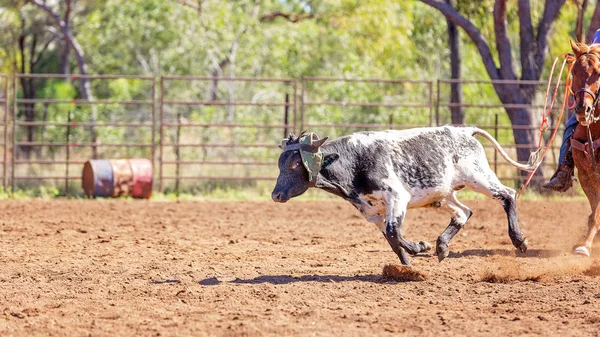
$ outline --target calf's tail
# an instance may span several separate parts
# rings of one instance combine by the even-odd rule
[[[479,135],[491,142],[494,147],[507,162],[521,170],[530,172],[536,169],[539,164],[539,151],[531,153],[528,164],[523,164],[519,163],[511,158],[497,141],[494,137],[487,132],[481,129],[477,128],[473,128],[473,136]]]

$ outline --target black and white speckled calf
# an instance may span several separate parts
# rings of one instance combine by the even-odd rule
[[[316,181],[316,187],[344,198],[357,208],[369,222],[377,224],[403,265],[411,265],[406,252],[414,255],[432,249],[427,241],[411,242],[403,237],[401,228],[408,208],[433,207],[449,211],[451,215],[450,223],[437,239],[436,252],[440,261],[447,257],[449,243],[472,215],[472,211],[456,198],[456,191],[466,187],[500,201],[508,217],[508,232],[514,246],[523,252],[527,250],[527,240],[521,232],[517,221],[515,191],[503,185],[490,168],[482,145],[473,137],[478,134],[489,140],[504,158],[517,168],[528,171],[532,169],[532,165],[523,165],[512,160],[489,133],[474,127],[457,127],[445,126],[434,128],[418,128],[400,131],[359,132],[327,142],[317,144],[324,156]],[[284,202],[302,194],[310,187],[306,169],[302,164],[299,151],[296,146],[279,156],[280,173],[272,195],[273,201]],[[299,138],[292,135],[283,146],[299,143]]]

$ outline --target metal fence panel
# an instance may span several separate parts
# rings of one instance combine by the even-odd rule
[[[221,181],[242,181],[275,180],[276,174],[270,160],[276,153],[279,140],[290,132],[296,132],[296,79],[207,77],[191,76],[163,76],[160,83],[160,148],[159,191],[165,190],[167,181],[174,182],[167,188],[179,191],[183,181],[212,181],[215,185]]]
[[[81,179],[81,164],[89,159],[110,158],[146,157],[154,162],[156,125],[155,110],[155,78],[147,76],[79,75],[47,74],[16,74],[13,81],[12,170],[11,188],[35,186],[36,182],[53,180],[56,187],[63,180],[65,193],[69,193],[69,181]],[[89,81],[93,98],[81,100],[80,85],[83,79]],[[45,88],[44,92],[33,90],[39,86]],[[135,92],[128,89],[133,87],[143,88]],[[139,92],[146,93],[138,97]],[[129,93],[135,97],[128,97]]]
[[[434,94],[432,81],[404,80],[327,78],[323,77],[303,77],[302,82],[300,125],[301,130],[309,129],[333,138],[352,132],[367,129],[403,129],[419,126],[433,126]],[[334,124],[333,119],[338,120]]]

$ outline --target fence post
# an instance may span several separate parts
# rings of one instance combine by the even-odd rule
[[[13,74],[13,102],[12,117],[13,121],[12,126],[13,137],[12,152],[11,175],[11,194],[13,194],[15,189],[15,174],[16,162],[17,140],[16,130],[17,100],[17,93],[16,89],[17,85],[17,78],[16,74]]]
[[[434,105],[433,98],[433,83],[432,81],[428,81],[429,93],[429,125],[430,127],[433,126],[433,103]],[[437,123],[436,126],[438,126]]]
[[[300,131],[304,130],[305,112],[305,97],[306,83],[303,75],[302,77],[302,81],[301,98],[300,96],[301,104],[301,118],[300,127],[298,131],[298,132],[302,132]]]
[[[494,134],[494,137],[497,141],[498,137],[498,113],[495,114]],[[497,176],[497,151],[494,151],[494,172]]]
[[[164,77],[160,77],[160,102],[159,106],[160,112],[159,110],[160,115],[159,128],[160,128],[159,151],[159,192],[163,193],[163,166],[164,156],[163,158],[164,150]]]
[[[3,187],[6,194],[8,174],[7,170],[8,166],[8,124],[9,118],[8,120],[9,110],[9,78],[7,75],[5,78],[5,95],[4,118],[4,135],[3,139],[4,143],[4,151],[3,174]]]
[[[66,159],[65,180],[65,195],[68,195],[69,181],[69,170],[70,152],[70,148],[71,146],[70,141],[71,119],[70,108],[67,113],[67,118],[68,124],[66,130],[66,144],[67,142],[66,151]]]
[[[284,108],[284,128],[283,137],[284,139],[288,137],[288,132],[289,132],[288,128],[289,118],[289,95],[287,92],[285,95],[285,102],[286,104]]]
[[[156,164],[155,158],[156,146],[156,77],[153,77],[152,80],[152,114],[151,129],[152,127],[151,134],[151,140],[152,144],[151,151],[151,160],[153,168]]]
[[[177,109],[177,118],[176,141],[175,147],[176,163],[176,176],[175,187],[176,195],[179,196],[180,194],[180,188],[179,190],[180,184],[180,148],[181,124],[181,114],[180,109]]]
[[[292,83],[293,83],[293,125],[292,132],[296,134],[297,134],[298,130],[297,129],[297,82],[295,78]]]
[[[437,83],[437,90],[436,105],[436,109],[435,107],[436,113],[435,111],[436,117],[436,126],[439,126],[440,124],[440,116],[439,112],[440,100],[440,81],[438,78]]]

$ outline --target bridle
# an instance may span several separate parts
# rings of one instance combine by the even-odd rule
[[[591,159],[592,168],[597,178],[600,179],[600,175],[597,171],[597,167],[595,154],[594,143],[590,128],[591,124],[598,122],[600,120],[600,116],[594,116],[600,96],[600,85],[598,85],[598,89],[595,93],[587,88],[580,88],[574,95],[575,101],[578,94],[581,93],[587,94],[591,96],[593,100],[593,102],[590,108],[586,107],[585,116],[587,123],[587,139],[589,146],[591,154]],[[596,54],[592,53],[584,53],[579,56],[593,56],[600,61],[600,57]]]
[[[577,94],[578,95],[581,93],[587,94],[591,96],[593,100],[590,110],[586,108],[586,120],[589,120],[588,127],[588,134],[589,132],[589,125],[596,122],[600,120],[600,116],[596,117],[594,115],[595,110],[597,106],[600,96],[600,85],[595,93],[589,89],[583,87],[573,94],[576,101]],[[580,56],[592,56],[596,58],[600,61],[600,56],[593,53],[585,53]]]

